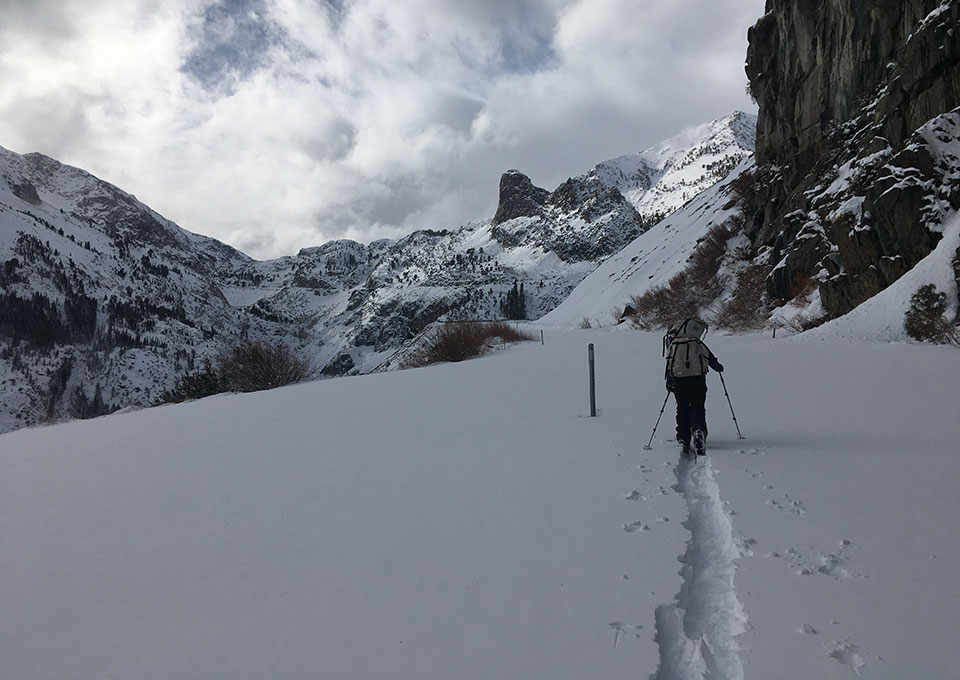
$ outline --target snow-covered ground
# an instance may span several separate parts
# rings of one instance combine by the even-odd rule
[[[643,450],[664,399],[658,335],[621,330],[546,332],[546,344],[530,343],[462,364],[311,383],[264,393],[229,396],[0,435],[0,678],[332,678],[700,678],[704,669],[714,678],[957,678],[960,619],[960,468],[956,400],[960,353],[954,348],[827,339],[707,336],[727,370],[724,374],[745,440],[739,440],[718,377],[709,376],[710,456],[702,465],[679,463],[668,404],[650,452]],[[587,343],[596,344],[598,418],[588,418]]]

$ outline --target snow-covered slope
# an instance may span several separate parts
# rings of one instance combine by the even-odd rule
[[[264,393],[221,397],[0,435],[0,520],[3,526],[0,677],[19,679],[109,677],[142,680],[177,678],[555,678],[785,678],[954,678],[960,590],[955,400],[960,354],[948,347],[720,336],[709,342],[726,367],[726,381],[745,440],[739,442],[717,376],[709,376],[710,457],[700,468],[678,463],[669,406],[649,452],[642,451],[664,398],[659,335],[634,332],[547,330],[546,340],[463,364],[306,384]],[[596,344],[599,418],[587,418],[586,343]]]
[[[716,184],[687,205],[645,233],[586,277],[556,309],[541,319],[542,323],[560,326],[576,325],[586,321],[595,327],[615,324],[631,298],[668,282],[670,278],[685,267],[698,242],[712,226],[738,216],[739,207],[732,199],[730,184],[741,172],[750,172],[754,166],[752,159],[747,159],[725,181]],[[904,327],[904,318],[913,296],[921,286],[932,284],[946,296],[947,307],[945,315],[946,320],[958,319],[957,254],[960,250],[960,215],[954,214],[942,227],[942,237],[930,254],[890,286],[845,315],[807,332],[811,337],[879,340],[897,342],[909,340]],[[823,313],[818,292],[814,292],[804,305],[787,305],[773,310],[770,319],[772,325],[790,328],[795,318],[802,315],[812,317]]]

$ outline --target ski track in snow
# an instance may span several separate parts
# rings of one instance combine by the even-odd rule
[[[656,641],[660,649],[660,666],[650,680],[688,680],[706,678],[713,680],[743,680],[743,670],[737,637],[746,631],[747,619],[734,587],[735,562],[742,554],[735,537],[731,521],[724,508],[709,459],[699,462],[682,459],[676,468],[677,484],[675,488],[685,499],[689,516],[683,524],[691,533],[686,552],[680,557],[682,584],[675,603],[659,606],[656,611]]]

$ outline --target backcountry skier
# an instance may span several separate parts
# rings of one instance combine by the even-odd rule
[[[705,455],[707,430],[705,415],[706,376],[710,367],[721,373],[724,368],[702,340],[708,327],[702,320],[692,318],[679,321],[671,326],[664,338],[664,352],[666,356],[665,378],[667,390],[674,394],[677,406],[676,425],[677,441],[681,444],[684,454],[690,454],[691,442],[697,455]]]

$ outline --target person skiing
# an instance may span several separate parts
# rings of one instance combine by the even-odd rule
[[[707,346],[701,341],[708,327],[701,319],[689,318],[677,322],[671,326],[664,338],[664,352],[666,356],[665,378],[667,391],[673,393],[677,404],[676,427],[677,440],[681,445],[684,454],[689,456],[692,444],[696,455],[705,455],[707,428],[705,416],[706,378],[709,368],[723,373],[723,367]]]

